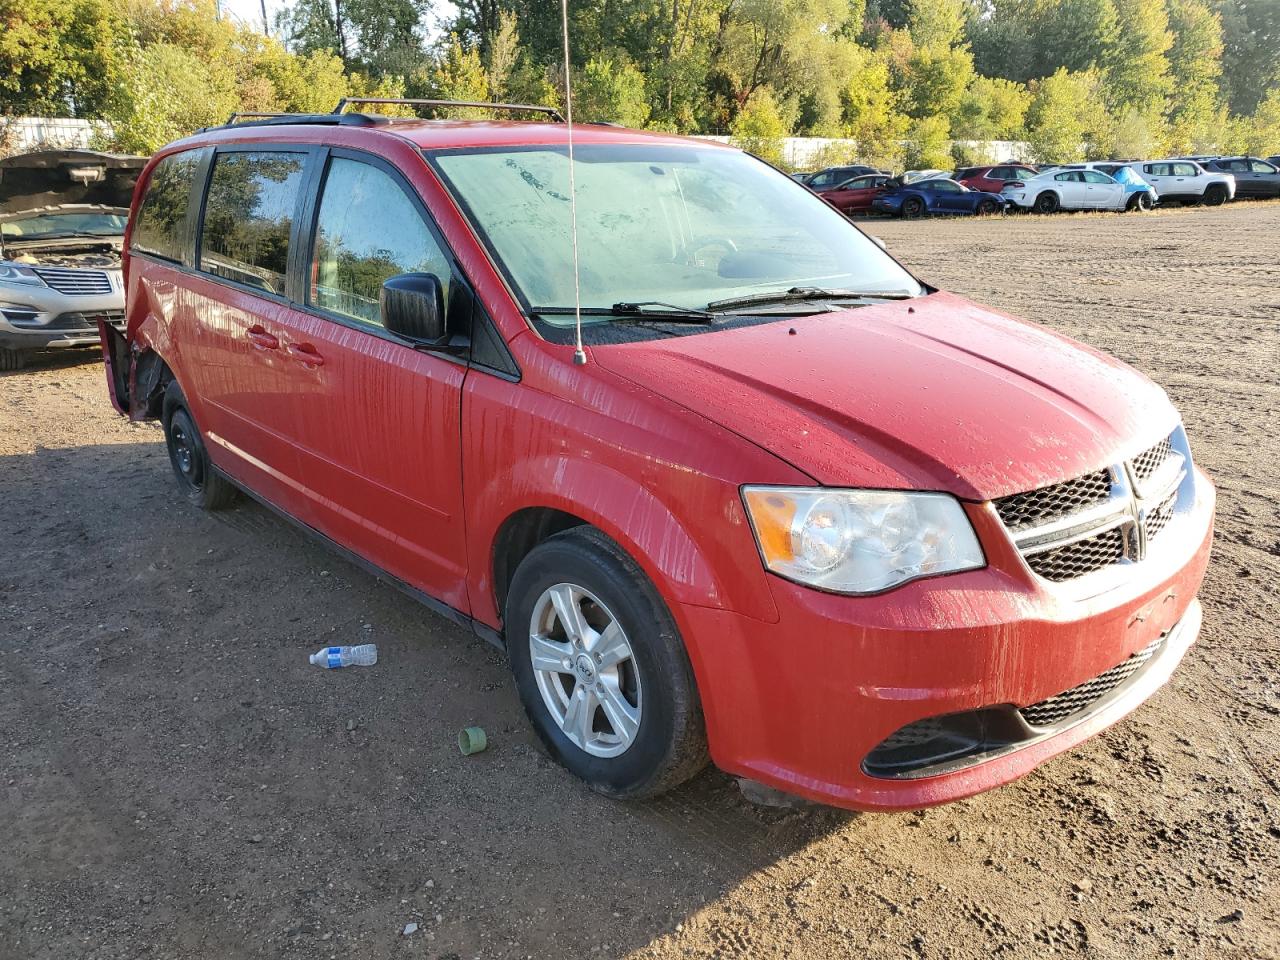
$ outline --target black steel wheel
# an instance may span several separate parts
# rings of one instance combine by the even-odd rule
[[[225,508],[234,502],[238,494],[236,487],[214,469],[209,459],[203,439],[187,405],[187,401],[175,380],[167,388],[164,399],[162,419],[170,463],[181,488],[192,502],[203,509],[212,511]]]

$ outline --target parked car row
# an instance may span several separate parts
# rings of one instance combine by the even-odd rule
[[[990,214],[1022,209],[1048,214],[1062,210],[1147,211],[1159,203],[1201,203],[1214,206],[1239,198],[1280,198],[1280,162],[1280,158],[1238,157],[1191,157],[1149,161],[1103,161],[1041,166],[1012,162],[959,169],[952,176],[941,170],[910,170],[896,176],[864,166],[842,166],[796,177],[846,215],[874,213],[913,217],[929,214]]]

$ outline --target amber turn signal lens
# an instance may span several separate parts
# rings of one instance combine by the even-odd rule
[[[746,491],[745,496],[760,547],[767,564],[793,560],[795,556],[792,541],[792,531],[797,509],[797,505],[794,499],[769,490],[756,489]]]

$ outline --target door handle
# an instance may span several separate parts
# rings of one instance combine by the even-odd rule
[[[287,348],[290,355],[307,366],[312,367],[322,366],[324,362],[323,356],[316,350],[315,346],[309,343],[291,344]]]
[[[246,331],[246,335],[256,349],[277,349],[279,345],[279,341],[277,337],[267,332],[265,328],[260,325],[253,325]]]

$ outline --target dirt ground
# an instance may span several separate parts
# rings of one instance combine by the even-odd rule
[[[825,809],[780,811],[748,805],[730,779],[713,771],[656,803],[614,804],[591,793],[544,756],[524,719],[502,655],[248,503],[222,515],[202,515],[178,497],[156,427],[128,425],[108,407],[100,364],[85,356],[53,359],[0,380],[0,821],[0,958],[132,958],[883,957],[1280,957],[1280,609],[1280,203],[1154,213],[869,224],[923,278],[1078,337],[1133,363],[1166,387],[1183,412],[1195,454],[1220,486],[1219,536],[1203,596],[1205,632],[1170,685],[1121,725],[1009,787],[929,812],[860,816]],[[306,655],[326,643],[377,641],[378,666],[330,673],[308,666]],[[477,722],[490,732],[489,752],[463,759],[454,742],[459,727]]]

